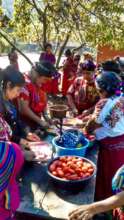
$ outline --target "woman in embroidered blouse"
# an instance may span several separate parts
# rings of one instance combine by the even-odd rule
[[[7,122],[10,126],[12,130],[12,134],[11,136],[9,135],[10,140],[18,144],[22,147],[25,157],[26,160],[32,160],[33,156],[34,156],[32,152],[28,150],[25,150],[28,148],[29,142],[30,141],[40,141],[40,138],[35,134],[31,133],[29,127],[27,126],[20,120],[17,109],[16,108],[13,104],[12,101],[19,96],[21,89],[25,82],[24,77],[21,73],[16,70],[11,66],[10,66],[1,72],[0,87],[0,114],[3,119],[7,121]]]
[[[94,107],[99,98],[99,96],[95,86],[94,76],[95,66],[93,62],[91,61],[85,61],[82,65],[82,75],[81,77],[77,77],[73,83],[68,90],[67,94],[68,104],[74,115],[75,116],[82,114],[82,112],[91,108]]]
[[[55,69],[52,64],[51,64],[47,62],[41,62],[37,63],[36,63],[34,67],[31,70],[29,74],[30,75],[25,75],[25,79],[26,81],[25,85],[22,89],[20,93],[20,96],[18,100],[19,104],[19,108],[21,116],[21,118],[25,123],[29,125],[31,129],[35,130],[38,129],[43,130],[45,131],[53,121],[51,121],[47,114],[47,95],[42,89],[42,83],[46,83],[46,81],[51,80],[53,70],[54,72],[55,70]],[[42,118],[44,119],[46,120],[42,120]]]
[[[116,73],[110,72],[103,72],[97,76],[96,81],[96,87],[99,92],[101,98],[99,102],[96,104],[95,109],[93,113],[90,117],[85,127],[86,132],[90,133],[95,132],[96,138],[100,143],[99,155],[98,164],[98,169],[96,185],[96,200],[104,199],[112,195],[111,186],[112,177],[113,177],[118,168],[124,164],[124,156],[123,158],[124,152],[124,98],[120,96],[116,96],[116,91],[120,84],[120,79]]]
[[[69,220],[91,220],[94,216],[98,214],[107,212],[113,210],[113,214],[111,217],[111,219],[116,220],[124,220],[124,210],[123,205],[124,207],[124,164],[117,172],[114,177],[112,181],[112,187],[113,193],[117,194],[104,200],[90,204],[81,206],[69,213]],[[104,214],[102,217],[102,219],[109,219],[106,217],[108,216]],[[123,208],[118,208],[121,207]],[[109,215],[110,217],[110,214]],[[98,218],[99,220],[99,217]]]
[[[1,73],[1,77],[2,81],[0,84],[0,220],[15,220],[14,216],[17,209],[19,207],[20,199],[18,186],[16,180],[17,176],[19,173],[24,161],[24,157],[23,152],[20,146],[10,141],[13,139],[14,141],[14,131],[12,131],[10,127],[6,121],[5,122],[5,118],[8,113],[6,107],[8,107],[7,103],[15,97],[19,93],[20,87],[24,82],[24,79],[22,75],[18,71],[18,73],[10,67],[2,72]],[[12,119],[10,115],[9,119],[9,123],[11,121],[12,123]],[[14,80],[13,78],[13,74],[11,73],[14,73]]]
[[[9,141],[12,135],[12,133],[11,129],[7,123],[4,119],[0,113],[0,181],[0,220],[15,220],[14,216],[15,214],[16,209],[19,207],[20,199],[18,186],[16,180],[16,178],[19,173],[24,161],[24,157],[20,147],[16,144]]]

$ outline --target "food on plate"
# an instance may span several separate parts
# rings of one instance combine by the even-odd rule
[[[51,145],[49,143],[42,141],[40,142],[30,142],[30,148],[32,152],[33,152],[35,156],[34,161],[44,162],[48,161],[51,157],[52,153]]]
[[[82,124],[82,120],[77,118],[65,118],[63,124],[67,126],[81,126]]]
[[[85,159],[74,156],[63,156],[55,160],[50,164],[49,169],[50,173],[54,176],[58,177],[64,180],[78,180],[85,179],[93,175],[94,171],[94,167],[90,162],[85,160]]]

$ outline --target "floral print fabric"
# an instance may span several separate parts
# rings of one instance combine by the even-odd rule
[[[120,97],[112,96],[114,97],[103,99],[101,99],[96,105],[94,113],[92,117],[94,117],[96,123],[100,124],[101,126],[100,128],[96,129],[96,135],[98,140],[108,137],[115,137],[124,134],[124,97]]]

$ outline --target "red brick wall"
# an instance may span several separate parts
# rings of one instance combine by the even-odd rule
[[[106,60],[111,59],[117,56],[119,56],[124,57],[124,49],[119,51],[117,51],[113,49],[109,46],[101,46],[103,47],[99,46],[98,45],[97,59],[97,63],[100,63]]]

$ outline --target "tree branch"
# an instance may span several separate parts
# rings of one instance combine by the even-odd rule
[[[20,50],[15,46],[15,44],[10,41],[6,35],[1,32],[1,31],[0,29],[0,34],[12,47],[16,49],[16,51],[18,51],[30,64],[33,65],[32,61]]]
[[[67,34],[65,39],[60,49],[57,61],[56,66],[58,68],[61,57],[66,46],[69,40],[71,33],[71,32],[70,30]]]

